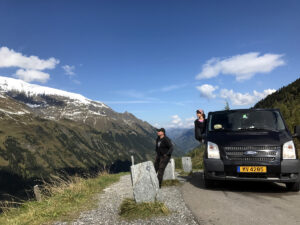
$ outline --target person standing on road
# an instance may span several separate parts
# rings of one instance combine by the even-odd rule
[[[195,129],[195,139],[202,143],[204,142],[203,135],[205,133],[206,125],[206,121],[204,111],[201,109],[197,109],[199,110],[196,110],[197,119],[194,121]]]
[[[159,129],[157,129],[157,136],[158,136],[156,140],[156,152],[157,154],[155,162],[155,168],[159,182],[159,187],[161,188],[162,181],[164,172],[166,167],[170,160],[172,152],[173,152],[173,145],[170,139],[166,136],[164,127]]]

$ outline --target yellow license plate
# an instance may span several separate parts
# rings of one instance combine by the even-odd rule
[[[267,171],[267,167],[265,166],[238,166],[237,168],[237,172],[242,173],[266,173]]]

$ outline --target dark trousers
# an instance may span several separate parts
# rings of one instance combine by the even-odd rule
[[[164,156],[157,155],[156,157],[155,164],[154,162],[155,169],[157,173],[157,175],[159,182],[159,186],[161,187],[163,177],[165,169],[170,160],[171,156],[163,155]]]

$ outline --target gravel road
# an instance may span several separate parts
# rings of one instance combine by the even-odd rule
[[[231,182],[221,183],[215,188],[210,190],[206,190],[203,185],[202,172],[198,172],[182,186],[182,192],[184,200],[195,216],[201,225],[252,225],[283,225],[293,225],[300,224],[300,194],[293,192],[287,192],[285,185],[270,183],[244,182]]]
[[[196,225],[198,224],[190,211],[186,206],[183,200],[181,192],[179,187],[164,187],[160,190],[158,195],[157,200],[165,203],[165,205],[173,212],[169,216],[157,217],[147,220],[137,220],[130,222],[125,221],[120,219],[118,215],[119,206],[124,198],[133,198],[133,195],[131,182],[130,175],[126,175],[121,177],[120,181],[112,185],[104,190],[104,193],[99,194],[97,198],[99,202],[98,207],[92,211],[82,212],[77,220],[70,223],[64,222],[57,222],[53,225],[64,225],[68,224],[79,225],[91,225],[95,224],[100,225],[180,225]]]

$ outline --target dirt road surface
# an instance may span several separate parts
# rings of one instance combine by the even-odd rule
[[[183,197],[188,207],[193,213],[201,225],[267,225],[300,225],[300,193],[296,192],[288,192],[283,184],[269,183],[245,182],[223,182],[219,184],[215,188],[208,190],[204,188],[203,181],[203,175],[201,171],[193,175],[182,187],[182,191]]]

